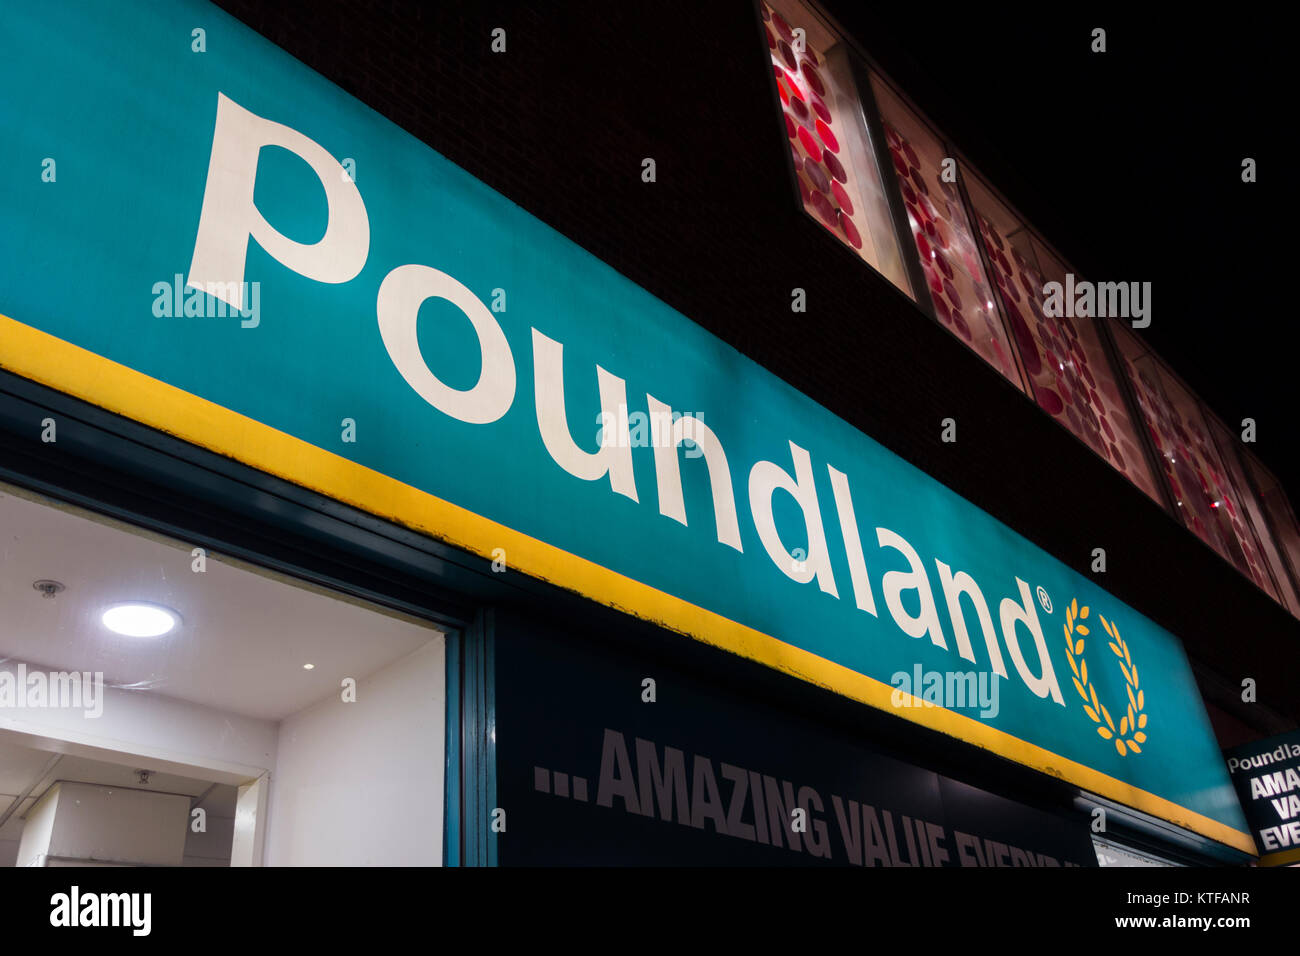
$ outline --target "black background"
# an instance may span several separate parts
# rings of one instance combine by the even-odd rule
[[[301,945],[358,942],[370,950],[418,940],[435,946],[449,939],[468,939],[490,950],[517,943],[530,948],[551,943],[673,953],[734,950],[739,942],[752,943],[753,952],[768,953],[787,941],[803,948],[896,943],[909,946],[1019,946],[1032,933],[1060,949],[1059,939],[1091,941],[1106,934],[1142,944],[1164,938],[1179,946],[1192,935],[1212,946],[1234,946],[1253,930],[1275,939],[1293,928],[1294,886],[1283,870],[1076,869],[1054,871],[1050,879],[1028,868],[964,872],[938,869],[857,871],[847,880],[843,871],[762,869],[609,871],[601,869],[506,870],[314,869],[117,869],[76,869],[0,870],[0,887],[6,894],[7,940],[94,944],[126,950],[182,944],[200,935],[211,943],[246,945],[252,937]],[[65,892],[74,881],[86,892],[152,891],[153,933],[137,940],[125,929],[53,929],[48,924],[51,894]],[[1115,928],[1115,916],[1170,916],[1250,917],[1249,929],[1150,931]],[[1247,891],[1250,903],[1159,907],[1127,902],[1129,893],[1171,893],[1179,891]]]
[[[1283,141],[1292,138],[1291,105],[1282,92],[1294,87],[1292,33],[1260,11],[1227,12],[1135,4],[1055,4],[1022,11],[1000,5],[827,2],[834,15],[966,155],[1086,277],[1153,282],[1153,324],[1141,334],[1227,423],[1253,416],[1261,427],[1259,454],[1295,495],[1300,489],[1299,433],[1296,368],[1300,337],[1294,333],[1294,241],[1288,229],[1295,210],[1293,179]],[[1242,184],[1241,163],[1246,156],[1258,160],[1258,183]],[[1091,31],[1099,27],[1107,30],[1107,53],[1091,53]]]

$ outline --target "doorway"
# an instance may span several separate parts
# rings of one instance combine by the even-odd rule
[[[0,483],[0,866],[436,865],[442,862],[446,713],[446,633],[426,621]]]

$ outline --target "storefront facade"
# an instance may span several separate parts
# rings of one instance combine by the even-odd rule
[[[1255,853],[1203,696],[1204,676],[1236,681],[1226,649],[1205,650],[1206,620],[1191,626],[1135,575],[1097,570],[1095,549],[1064,548],[1054,501],[1025,502],[1031,522],[979,486],[1005,446],[984,445],[977,474],[934,450],[983,427],[957,404],[925,425],[941,444],[874,431],[755,360],[771,343],[740,349],[668,304],[690,293],[664,286],[651,292],[217,8],[183,4],[112,12],[74,5],[65,21],[37,9],[15,17],[6,84],[50,70],[43,94],[5,107],[18,142],[5,159],[36,172],[8,177],[0,350],[8,485],[377,606],[438,630],[437,733],[410,736],[400,759],[443,769],[422,812],[441,839],[434,861],[458,865],[577,863],[830,863],[868,865],[1096,865],[1098,842],[1165,861],[1245,863]],[[1087,320],[1054,326],[1028,298],[1033,285],[1067,269],[971,173],[934,214],[945,150],[924,148],[925,124],[817,18],[792,47],[799,9],[751,11],[764,40],[747,47],[791,129],[786,198],[805,241],[820,241],[874,298],[942,343],[941,354],[1044,443],[1000,463],[1019,476],[1060,449],[1105,499],[1189,554],[1170,574],[1204,575],[1277,636],[1295,633],[1294,517],[1212,424],[1193,427],[1196,473],[1162,466],[1163,415],[1181,426],[1203,410],[1127,331]],[[364,854],[316,855],[281,834],[312,812],[275,798],[310,732],[275,708],[276,758],[232,760],[220,772],[257,821],[232,863],[387,862]],[[777,304],[796,339],[836,282],[790,283]],[[141,752],[200,778],[215,766],[139,740]],[[27,713],[5,727],[31,744],[59,734]],[[628,177],[648,190],[670,171],[649,155]],[[1218,480],[1211,509],[1193,507],[1192,482]],[[1188,528],[1219,553],[1212,555],[1173,523],[1185,500]],[[877,93],[855,112],[847,89]],[[961,338],[1006,380],[990,379]]]

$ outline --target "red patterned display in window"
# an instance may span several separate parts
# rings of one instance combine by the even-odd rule
[[[823,58],[782,15],[765,4],[762,9],[768,44],[801,194],[806,209],[841,241],[859,251],[863,249],[863,223],[855,222],[855,215],[860,215],[850,197],[856,190],[851,182],[850,167],[841,156],[841,143],[836,134],[837,121],[823,72]]]
[[[1228,475],[1194,399],[1125,333],[1119,338],[1147,428],[1161,456],[1166,478],[1184,523],[1205,542],[1271,594],[1275,594],[1244,510],[1244,501]]]
[[[1041,407],[1067,427],[1151,497],[1159,501],[1158,490],[1138,444],[1138,440],[1125,403],[1091,319],[1045,314],[1044,276],[1039,268],[1038,245],[1020,223],[999,210],[1000,218],[1013,224],[1014,239],[994,225],[991,201],[982,199],[972,184],[972,197],[988,262],[992,263],[994,280],[1023,365],[1031,381],[1033,394]],[[1064,268],[1047,259],[1048,280],[1063,282]]]
[[[956,186],[941,177],[941,158],[936,149],[918,148],[889,121],[897,108],[882,102],[882,112],[886,113],[885,133],[912,231],[939,320],[973,347],[983,358],[1013,382],[1021,382]]]

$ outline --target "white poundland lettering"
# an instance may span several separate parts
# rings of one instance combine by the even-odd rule
[[[1300,759],[1300,743],[1284,742],[1272,751],[1262,754],[1243,757],[1231,757],[1228,761],[1229,771],[1234,774],[1242,770],[1257,769],[1292,758]]]
[[[1281,825],[1262,829],[1260,833],[1263,849],[1270,852],[1300,846],[1300,822],[1294,821]]]
[[[242,309],[249,240],[255,240],[270,257],[299,275],[327,284],[355,280],[370,255],[369,217],[360,191],[335,157],[299,131],[257,116],[219,93],[210,164],[187,285]],[[397,373],[429,406],[462,423],[490,426],[508,414],[516,397],[516,359],[495,314],[463,283],[429,265],[396,264],[377,287],[376,308],[379,335]],[[591,418],[565,411],[564,344],[531,327],[534,374],[534,410],[540,443],[557,467],[582,480],[640,503],[635,477],[629,419],[625,379],[596,365],[601,421],[609,423],[595,452],[577,444],[568,423]],[[816,486],[813,455],[789,439],[790,462],[758,461],[749,466],[745,486],[754,531],[776,570],[798,584],[815,584],[825,600],[842,600],[835,578]],[[969,573],[953,568],[940,557],[933,558],[958,656],[977,663],[977,652],[968,630],[967,609],[973,610],[982,638],[986,672],[1007,679],[1004,649],[1024,686],[1035,695],[1065,707],[1029,583],[1011,572],[1000,583],[1014,586],[1015,596],[1002,598],[993,614],[980,586]],[[928,637],[933,645],[949,651],[926,561],[901,532],[882,527],[872,529],[879,550],[868,559],[855,509],[850,476],[826,462],[856,608],[878,619],[872,577],[874,568],[891,622],[908,638]],[[307,162],[324,192],[328,223],[322,240],[308,246],[288,239],[265,220],[254,204],[259,152],[266,145],[283,147]],[[434,297],[453,304],[471,324],[482,355],[478,381],[468,390],[454,389],[439,380],[420,353],[416,325],[421,304]],[[717,543],[743,553],[733,478],[721,437],[692,416],[692,432],[708,468]],[[689,524],[677,460],[686,425],[659,426],[653,445],[655,482],[660,516],[684,525]],[[772,500],[779,491],[795,499],[802,526],[796,548],[788,547],[776,525]],[[672,405],[645,393],[650,422],[674,421]]]
[[[1270,774],[1265,774],[1251,778],[1250,785],[1252,799],[1269,798],[1283,794],[1289,793],[1300,788],[1300,772],[1295,768],[1287,768]]]

